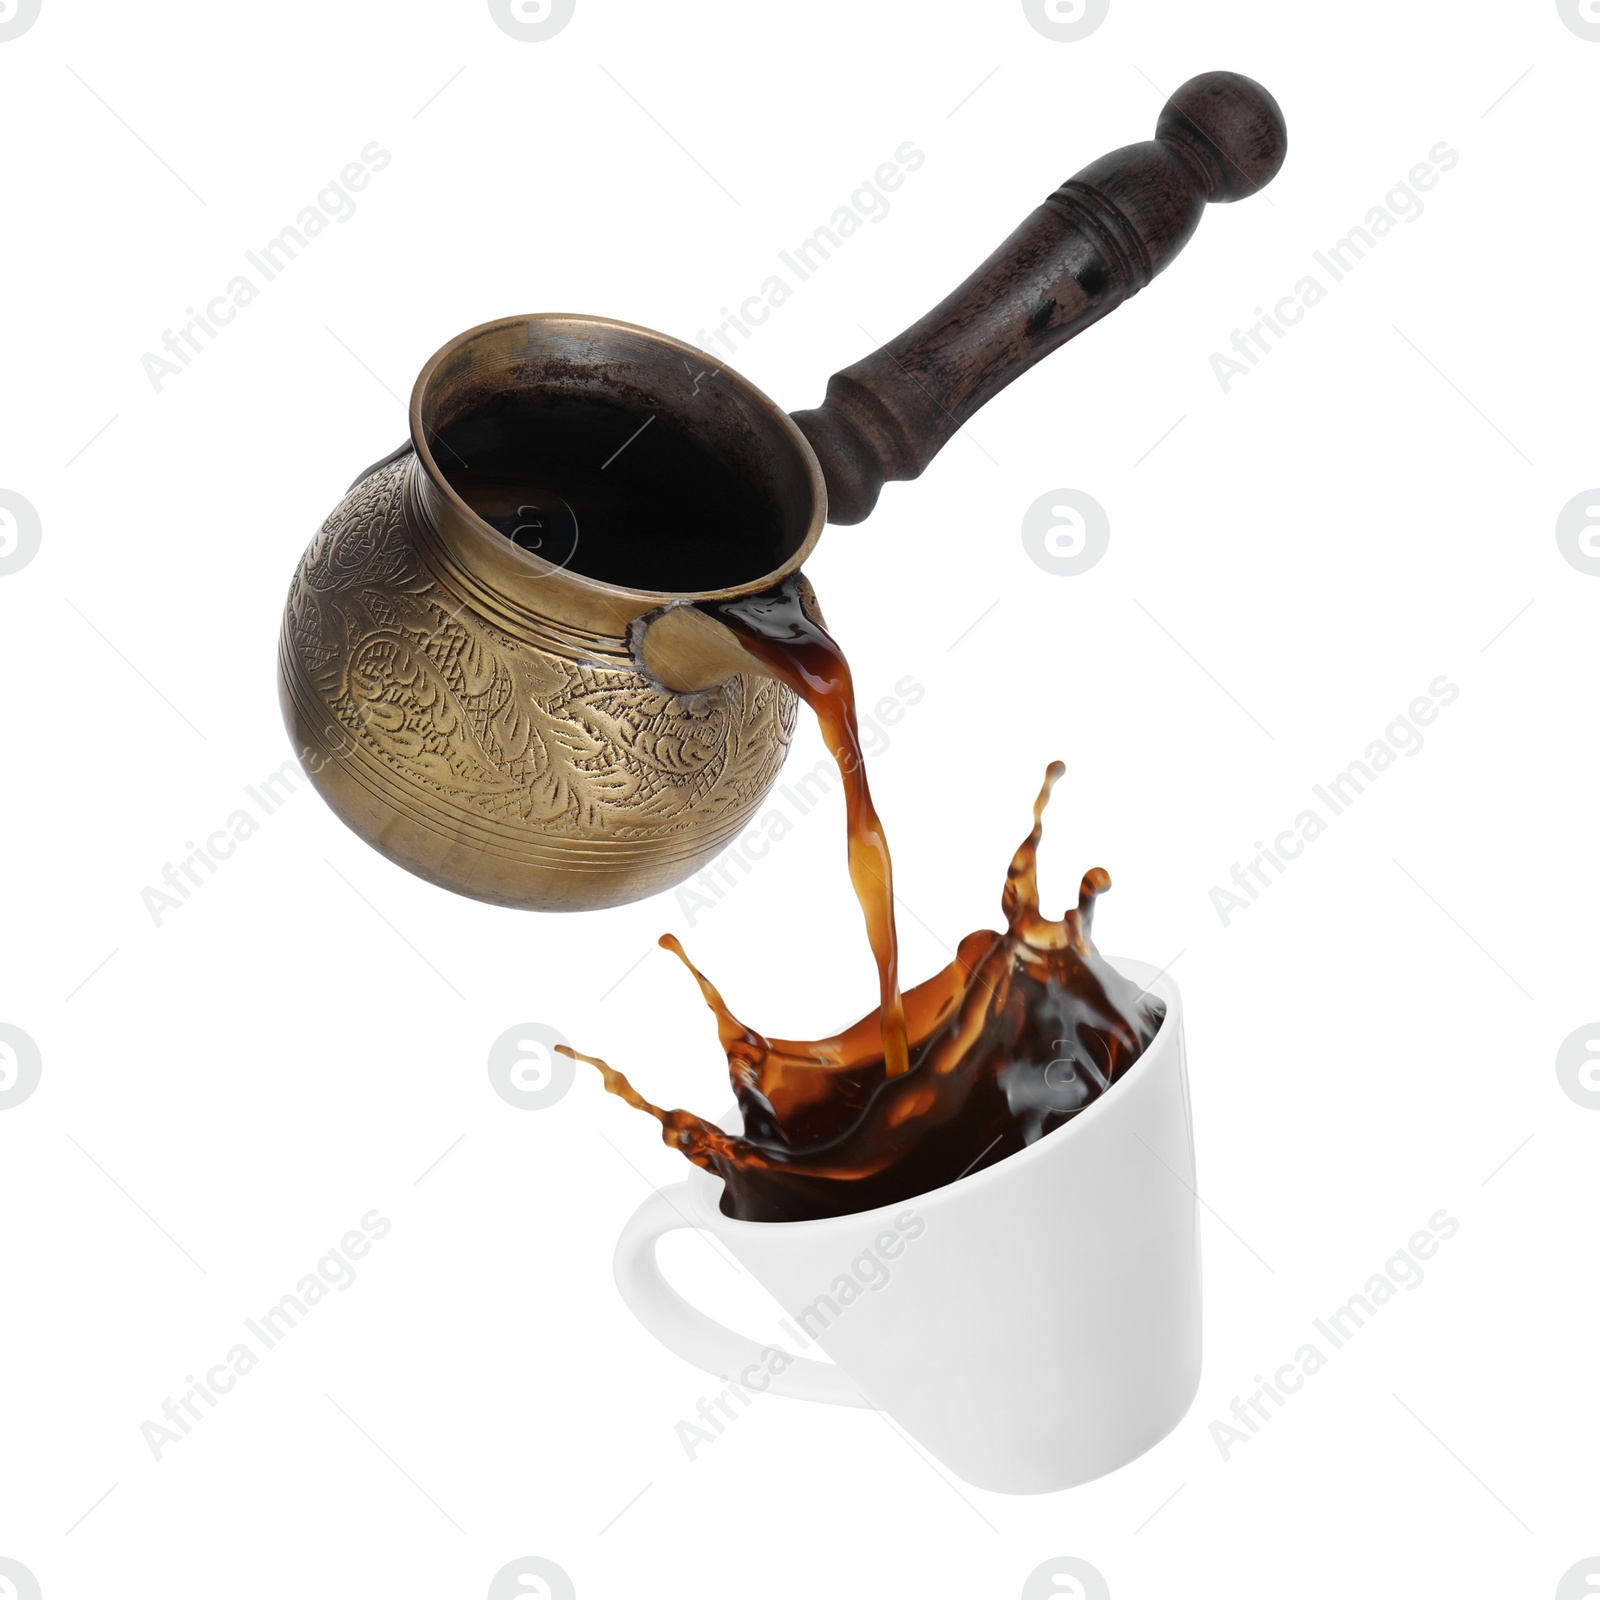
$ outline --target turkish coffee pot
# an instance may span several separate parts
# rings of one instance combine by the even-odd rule
[[[280,695],[288,729],[317,789],[341,819],[393,862],[450,890],[514,908],[574,911],[623,904],[672,887],[712,861],[744,829],[781,768],[796,723],[796,696],[757,665],[706,606],[797,583],[816,614],[800,569],[827,523],[863,521],[887,480],[914,479],[978,408],[1044,356],[1121,305],[1168,265],[1192,235],[1205,206],[1251,196],[1277,174],[1286,153],[1285,123],[1273,96],[1247,77],[1215,71],[1186,82],[1162,108],[1154,139],[1110,152],[1061,185],[955,292],[892,342],[830,379],[822,406],[790,414],[704,350],[639,326],[597,317],[545,313],[504,318],[461,333],[426,362],[410,398],[410,440],[359,477],[306,550],[291,585],[280,643]],[[588,501],[562,481],[567,468],[587,485],[616,486],[608,539],[589,532]],[[474,476],[473,440],[492,441],[499,464],[524,441],[534,474]],[[651,472],[676,511],[654,537]]]

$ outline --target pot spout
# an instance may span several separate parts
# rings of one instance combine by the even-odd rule
[[[740,636],[709,609],[691,601],[674,601],[635,620],[628,634],[633,663],[640,672],[674,693],[694,693],[718,687],[736,675],[776,677],[741,641]],[[814,591],[803,573],[795,573],[764,594],[751,597],[758,602],[765,598],[792,603],[796,595],[805,613],[820,626],[825,626]]]
[[[734,631],[692,602],[674,602],[637,619],[630,627],[629,640],[634,664],[642,674],[677,694],[715,689],[737,675],[754,673],[771,676],[744,648]]]

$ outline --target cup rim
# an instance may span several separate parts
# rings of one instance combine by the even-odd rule
[[[645,603],[647,609],[678,601],[726,600],[763,592],[799,570],[816,546],[827,520],[827,494],[822,469],[809,442],[786,411],[734,367],[718,362],[716,372],[767,413],[794,448],[809,477],[812,490],[811,516],[799,545],[783,563],[754,580],[714,590],[658,591],[605,582],[549,561],[506,539],[479,516],[452,486],[432,453],[423,419],[423,401],[446,361],[468,344],[508,328],[543,326],[615,331],[639,337],[684,360],[713,361],[706,351],[653,329],[613,318],[577,313],[550,312],[508,315],[485,321],[451,338],[422,364],[408,402],[408,423],[411,446],[433,492],[437,493],[474,538],[490,540],[498,556],[524,568],[529,578],[555,579],[597,596]]]
[[[1165,1002],[1166,1012],[1154,1038],[1118,1082],[1063,1125],[1003,1160],[946,1184],[890,1204],[837,1216],[778,1222],[748,1220],[726,1216],[719,1204],[722,1181],[717,1175],[696,1166],[688,1180],[691,1203],[700,1214],[699,1225],[727,1235],[732,1240],[775,1236],[814,1237],[831,1230],[855,1235],[907,1209],[954,1204],[956,1196],[1002,1181],[1002,1175],[1019,1171],[1019,1165],[1042,1160],[1048,1152],[1059,1152],[1066,1137],[1087,1137],[1080,1130],[1105,1118],[1102,1108],[1117,1087],[1153,1069],[1146,1065],[1177,1047],[1170,1042],[1180,1031],[1171,1024],[1181,1021],[1181,993],[1167,970],[1131,957],[1107,958],[1116,970]]]

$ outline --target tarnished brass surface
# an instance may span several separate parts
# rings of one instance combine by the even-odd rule
[[[712,859],[743,828],[778,772],[794,728],[797,703],[788,689],[757,673],[738,673],[696,692],[676,693],[641,673],[630,654],[629,626],[673,603],[714,596],[628,590],[558,569],[484,524],[451,489],[428,445],[456,414],[498,386],[612,388],[671,407],[772,482],[782,495],[792,552],[781,568],[713,597],[758,592],[796,570],[814,544],[826,514],[820,471],[793,424],[769,399],[730,372],[707,382],[704,354],[647,330],[591,317],[520,317],[474,329],[445,347],[422,372],[412,398],[412,450],[359,482],[329,517],[303,557],[290,589],[280,647],[280,692],[287,725],[317,788],[345,823],[392,860],[438,885],[497,904],[534,909],[585,909],[625,903],[674,885]]]

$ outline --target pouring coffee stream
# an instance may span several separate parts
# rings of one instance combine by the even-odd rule
[[[619,905],[669,888],[705,868],[748,824],[781,768],[797,715],[792,685],[738,643],[737,606],[795,579],[826,524],[862,521],[886,481],[916,477],[973,412],[1035,363],[1133,297],[1179,254],[1208,205],[1249,197],[1273,178],[1287,150],[1282,114],[1267,91],[1240,75],[1212,71],[1183,84],[1161,110],[1154,139],[1104,155],[1063,184],[951,295],[881,350],[831,378],[821,406],[789,415],[734,370],[672,337],[608,318],[524,315],[484,324],[449,342],[423,368],[411,397],[409,443],[361,475],[305,553],[290,590],[280,648],[280,695],[291,736],[317,788],[341,819],[391,860],[443,887],[509,907],[564,911]],[[665,514],[650,482],[672,482],[673,539],[642,541],[628,533]],[[546,502],[561,518],[532,550],[522,533]]]
[[[723,1212],[748,1221],[803,1221],[892,1205],[951,1183],[1013,1155],[1065,1123],[1114,1086],[1152,1042],[1164,1018],[1164,1006],[1103,959],[1091,939],[1095,899],[1110,887],[1110,876],[1097,867],[1083,877],[1077,906],[1057,921],[1044,917],[1038,900],[1037,857],[1045,806],[1065,768],[1053,762],[1034,806],[1033,829],[1012,858],[1002,899],[1006,933],[981,930],[964,937],[948,967],[906,993],[900,1043],[909,1047],[910,1066],[897,1074],[888,1062],[889,1034],[879,1011],[835,1037],[814,1041],[768,1039],[739,1020],[671,934],[659,941],[685,962],[714,1017],[745,1128],[740,1137],[688,1111],[658,1108],[607,1062],[560,1045],[560,1051],[599,1070],[607,1090],[660,1122],[663,1141],[724,1181]]]
[[[789,579],[775,591],[716,604],[707,608],[737,634],[744,650],[795,692],[817,716],[827,748],[839,767],[845,799],[849,875],[864,916],[879,978],[881,1032],[886,1075],[895,1078],[909,1069],[905,1014],[899,983],[899,960],[891,859],[886,835],[871,798],[860,737],[851,670],[842,650],[817,617],[807,612],[798,580]]]

